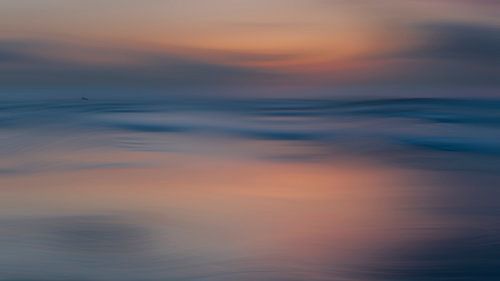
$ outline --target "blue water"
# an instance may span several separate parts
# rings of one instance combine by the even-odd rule
[[[492,281],[500,279],[500,100],[415,98],[411,99],[346,99],[326,100],[304,99],[217,99],[142,101],[130,100],[87,100],[3,101],[0,106],[0,281],[97,280],[353,280],[420,281],[449,280]]]

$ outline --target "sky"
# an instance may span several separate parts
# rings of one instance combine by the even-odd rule
[[[248,97],[293,97],[396,96],[406,97],[423,96],[498,96],[500,87],[500,2],[493,0],[377,0],[209,0],[105,0],[1,0],[0,5],[0,98],[35,97],[73,97],[84,95],[94,98],[129,97],[215,96]]]

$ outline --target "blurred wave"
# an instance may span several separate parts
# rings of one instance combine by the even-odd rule
[[[205,137],[207,144],[214,138],[272,141],[310,146],[316,148],[307,155],[270,155],[265,151],[260,151],[262,157],[273,158],[283,161],[318,160],[331,157],[334,151],[367,155],[401,165],[429,169],[497,171],[500,150],[500,100],[417,98],[402,99],[340,100],[272,99],[238,100],[219,99],[215,100],[123,101],[74,101],[4,102],[0,107],[0,129],[3,133],[0,156],[44,148],[55,140],[61,145],[78,149],[82,147],[111,147],[119,149],[167,151],[174,148],[158,141],[159,136]],[[3,174],[15,173],[21,169],[14,167],[0,167]],[[37,136],[32,138],[26,137],[26,133]]]

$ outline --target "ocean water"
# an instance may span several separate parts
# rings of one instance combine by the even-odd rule
[[[163,281],[192,280],[215,281],[345,281],[500,281],[500,100],[462,99],[417,99],[219,99],[142,101],[132,100],[87,100],[3,101],[0,105],[0,281]]]

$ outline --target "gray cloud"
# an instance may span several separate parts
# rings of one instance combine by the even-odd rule
[[[200,49],[190,51],[213,58],[213,62],[190,58],[170,52],[151,51],[119,47],[115,48],[46,40],[0,40],[0,96],[15,92],[52,92],[58,95],[71,96],[86,95],[90,92],[109,97],[154,93],[159,95],[210,94],[245,92],[251,89],[253,94],[269,86],[283,85],[305,91],[302,87],[322,87],[328,90],[346,86],[354,86],[362,90],[380,86],[379,92],[387,92],[388,87],[398,87],[404,89],[436,90],[430,96],[454,89],[471,89],[483,88],[494,89],[500,85],[499,73],[500,57],[500,26],[442,22],[422,24],[412,27],[412,31],[421,36],[422,43],[403,50],[367,57],[361,57],[357,60],[370,65],[370,60],[379,61],[374,66],[361,70],[344,70],[330,74],[322,73],[318,77],[299,73],[287,74],[282,72],[225,64],[217,61],[230,61],[236,63],[263,63],[284,61],[299,57],[301,53],[253,53]],[[79,58],[73,58],[67,54],[83,55]],[[86,57],[102,59],[94,61]],[[57,52],[67,56],[56,56]]]
[[[361,58],[361,60],[370,59],[385,63],[375,72],[366,74],[367,79],[363,83],[367,85],[400,86],[405,88],[414,87],[439,90],[443,87],[459,88],[468,87],[498,87],[500,83],[499,75],[500,51],[500,27],[489,25],[484,25],[461,23],[433,23],[431,24],[424,24],[413,27],[413,32],[420,35],[421,43],[413,45],[409,48],[398,51],[376,55],[370,58]]]
[[[410,52],[410,54],[419,57],[424,57],[435,59],[446,59],[476,61],[482,63],[486,62],[495,63],[500,59],[500,27],[496,26],[477,25],[467,24],[431,24],[420,27],[423,32],[427,34],[427,44]]]
[[[5,40],[0,40],[0,70],[6,67],[11,67],[12,65],[37,64],[41,63],[46,60],[34,51],[50,46],[47,44],[39,44],[43,42],[39,42],[30,40],[7,40],[3,39]]]
[[[0,45],[0,90],[12,89],[84,87],[94,88],[105,87],[127,88],[129,87],[142,89],[153,88],[169,89],[173,87],[234,85],[272,80],[277,77],[276,73],[243,67],[231,66],[185,58],[174,54],[158,52],[150,52],[141,50],[92,48],[57,42],[39,41],[1,40]],[[109,63],[86,61],[70,58],[44,55],[43,48],[62,53],[78,53],[118,61]],[[246,56],[242,53],[239,57],[243,60],[275,59],[266,57],[258,58],[252,55]],[[125,63],[119,63],[125,57]]]

